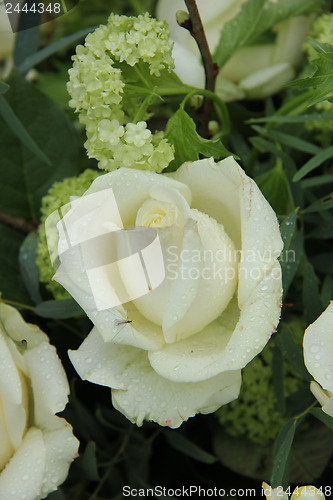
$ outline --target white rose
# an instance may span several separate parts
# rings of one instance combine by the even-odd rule
[[[241,369],[264,347],[278,323],[281,304],[281,270],[277,258],[283,248],[276,216],[256,185],[230,156],[216,165],[212,158],[186,163],[173,174],[165,175],[123,168],[97,178],[82,198],[72,201],[72,207],[58,224],[60,264],[54,279],[63,285],[87,313],[95,327],[78,350],[70,353],[71,360],[80,376],[95,383],[112,387],[113,405],[139,426],[146,419],[177,428],[183,421],[199,412],[208,413],[238,397],[241,381]],[[145,294],[123,305],[108,307],[126,288],[130,296],[138,283],[135,277],[142,267],[138,255],[136,265],[126,260],[120,261],[119,269],[107,259],[116,249],[110,247],[108,233],[129,226],[155,228],[163,253],[166,278],[152,291],[145,280]],[[155,265],[156,276],[160,271],[156,262],[148,259],[147,267]],[[111,188],[119,211],[114,211]],[[116,273],[121,274],[122,286]]]
[[[310,389],[321,405],[324,412],[333,417],[333,300],[325,311],[320,315],[318,319],[305,330],[303,342],[304,359],[307,369],[317,382],[312,381],[310,385]]]
[[[295,70],[300,62],[302,54],[302,46],[310,26],[310,18],[299,16],[287,20],[275,26],[274,30],[276,37],[274,42],[261,45],[246,46],[239,49],[229,60],[219,73],[216,82],[216,93],[226,100],[240,99],[245,97],[254,98],[262,98],[277,92],[281,87],[295,76]],[[173,56],[175,60],[175,72],[186,84],[203,88],[205,81],[204,71],[196,43],[188,31],[180,27],[176,21],[176,11],[184,9],[184,0],[159,0],[157,6],[157,18],[168,22],[172,38],[174,42]],[[237,15],[246,0],[196,0],[211,52],[213,53],[219,41],[220,33],[225,23]]]
[[[325,496],[323,494],[320,490],[313,486],[307,485],[308,486],[297,487],[290,498],[290,500],[294,500],[298,499],[305,500],[325,500]],[[288,494],[283,491],[282,487],[272,488],[266,483],[262,482],[262,487],[267,500],[288,500]]]
[[[57,488],[66,478],[69,466],[78,449],[78,440],[73,436],[71,426],[63,419],[54,415],[64,409],[69,391],[66,376],[54,347],[50,345],[47,336],[36,326],[25,323],[16,309],[0,302],[0,480],[0,499],[5,500],[38,500],[45,497]]]

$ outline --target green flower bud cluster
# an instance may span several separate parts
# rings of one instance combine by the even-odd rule
[[[109,18],[107,25],[102,25],[86,37],[85,45],[77,46],[73,67],[69,71],[70,80],[67,87],[71,97],[70,104],[80,115],[80,121],[86,125],[87,139],[85,145],[89,157],[97,158],[100,168],[110,171],[122,166],[161,172],[174,159],[173,148],[163,136],[162,131],[152,134],[143,118],[147,118],[149,114],[143,109],[143,115],[138,120],[139,97],[134,98],[126,86],[136,78],[145,80],[144,74],[159,76],[162,70],[171,71],[174,65],[172,57],[172,46],[169,41],[169,33],[166,23],[153,19],[147,14],[136,17],[129,17],[112,14]]]
[[[326,43],[333,44],[333,13],[327,13],[318,17],[313,24],[308,37],[322,43]],[[333,120],[329,117],[324,119],[314,120],[306,122],[306,127],[310,132],[314,131],[317,132],[316,139],[325,147],[331,146],[333,134]],[[316,112],[321,113],[333,113],[333,103],[327,101],[323,101],[316,104],[315,107]],[[309,43],[305,43],[304,48],[307,54],[310,63],[318,58],[318,54],[315,50]]]
[[[41,211],[42,215],[38,231],[38,242],[36,263],[39,269],[40,281],[45,283],[46,287],[53,295],[57,300],[71,297],[64,288],[56,282],[51,280],[55,272],[51,262],[46,238],[45,225],[46,218],[57,210],[70,202],[70,196],[81,196],[89,187],[95,178],[103,173],[88,169],[77,177],[66,178],[63,181],[54,183],[46,195],[42,198]]]
[[[272,373],[273,344],[271,340],[261,354],[254,359],[243,369],[242,382],[239,398],[219,410],[216,414],[225,431],[234,437],[245,436],[252,442],[263,445],[268,445],[275,440],[281,428],[288,420],[277,410],[277,402],[275,394]],[[303,379],[287,360],[283,360],[283,372],[284,394],[287,397],[302,388],[304,384]],[[288,324],[296,335],[301,340],[304,329],[296,321],[294,325]]]

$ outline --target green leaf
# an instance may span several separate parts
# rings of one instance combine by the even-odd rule
[[[168,429],[164,429],[164,435],[170,445],[178,451],[196,460],[206,464],[211,464],[216,462],[216,457],[207,452],[203,450],[195,444],[178,432],[173,431]]]
[[[283,355],[298,372],[302,375],[304,379],[308,381],[312,380],[312,378],[308,372],[305,366],[302,352],[300,350],[297,346],[291,331],[288,326],[284,325],[279,331],[279,333],[274,337],[276,346],[278,347]]]
[[[309,410],[309,413],[316,417],[316,418],[322,422],[332,431],[333,431],[333,417],[332,417],[326,413],[321,409],[317,408],[313,408]]]
[[[321,295],[321,300],[323,304],[324,308],[326,308],[329,304],[333,297],[333,277],[329,275],[326,275],[322,286]]]
[[[301,183],[301,187],[304,188],[309,188],[319,186],[324,184],[328,184],[332,182],[333,182],[333,174],[324,174],[322,175],[314,176],[307,179],[302,180]]]
[[[286,398],[286,411],[288,416],[294,417],[304,412],[308,411],[309,407],[311,407],[315,401],[314,397],[310,390],[308,382],[306,383],[306,387],[295,392],[290,395]]]
[[[284,219],[280,226],[280,231],[281,235],[284,245],[283,250],[281,254],[280,260],[283,262],[284,261],[283,256],[289,249],[295,232],[296,226],[297,213],[297,209],[295,209],[286,217]]]
[[[0,167],[0,183],[2,187],[0,202],[0,210],[13,217],[24,217],[28,222],[38,220],[41,200],[55,181],[61,180],[65,177],[74,176],[79,173],[78,160],[79,151],[76,132],[63,113],[54,103],[37,89],[26,81],[20,73],[16,71],[11,75],[9,82],[11,88],[6,94],[6,100],[18,119],[38,146],[50,161],[51,165],[47,165],[26,148],[14,133],[6,126],[4,121],[0,118],[0,148],[2,152]]]
[[[26,304],[30,304],[30,300],[23,282],[18,263],[19,255],[19,250],[24,238],[22,234],[11,228],[1,225],[0,226],[0,238],[1,244],[0,249],[0,290],[2,293],[4,299],[20,302]]]
[[[246,436],[237,437],[233,437],[219,430],[215,434],[213,443],[215,452],[223,465],[242,476],[246,476],[261,481],[271,475],[272,469],[273,444],[265,446],[251,442]],[[327,428],[319,423],[313,422],[310,428],[301,429],[294,439],[290,455],[290,482],[296,484],[310,484],[320,476],[329,462],[331,455],[331,445]]]
[[[58,51],[70,45],[84,37],[89,33],[93,31],[97,27],[92,27],[80,31],[71,35],[62,38],[56,42],[50,45],[45,47],[39,51],[32,54],[25,58],[18,66],[19,72],[26,73],[30,69],[38,64]]]
[[[20,248],[19,255],[19,262],[21,274],[27,290],[32,301],[37,304],[42,301],[39,291],[39,273],[36,261],[37,237],[35,233],[30,233],[25,239],[22,244]]]
[[[175,148],[175,160],[169,165],[168,170],[176,170],[180,165],[186,161],[194,161],[198,159],[200,153],[207,157],[213,157],[216,159],[224,158],[232,154],[225,148],[220,140],[208,140],[201,137],[197,134],[194,121],[189,116],[181,107],[169,120],[166,127],[165,136],[171,144],[173,144]]]
[[[329,118],[333,118],[333,113],[315,113],[313,114],[308,114],[293,116],[280,116],[278,115],[259,118],[254,118],[247,121],[246,123],[250,124],[261,123],[301,123],[309,121],[325,119]]]
[[[274,345],[273,353],[272,366],[272,372],[274,389],[277,402],[277,410],[284,416],[286,408],[286,403],[284,394],[283,373],[283,358],[280,350]]]
[[[295,276],[299,266],[303,253],[303,233],[300,231],[295,231],[291,245],[288,249],[283,249],[279,260],[281,265],[282,271],[283,293],[283,298],[285,298],[287,294],[289,288]]]
[[[302,166],[294,176],[292,181],[296,182],[300,180],[319,166],[325,161],[333,157],[333,146],[321,150],[312,158]]]
[[[3,96],[0,96],[0,114],[9,127],[25,146],[37,156],[44,162],[48,165],[52,165],[50,161],[43,152],[38,146],[34,140],[29,134],[25,128],[15,114]]]
[[[324,274],[328,273],[333,274],[333,252],[327,252],[323,253],[319,253],[314,257],[310,260],[316,269],[320,272]]]
[[[258,28],[262,10],[266,0],[251,0],[244,3],[240,11],[237,15],[224,25],[219,41],[214,54],[214,59],[218,64],[221,69],[236,50],[245,45],[250,38],[260,32],[259,28]]]
[[[23,63],[24,60],[36,52],[38,48],[39,34],[39,29],[40,13],[31,11],[30,8],[27,12],[20,16],[18,28],[15,41],[14,56],[14,62],[16,66],[18,66]]]
[[[289,457],[295,433],[296,429],[301,422],[302,419],[294,420],[296,419],[290,419],[282,428],[275,442],[273,452],[273,468],[270,481],[270,485],[274,488],[281,486],[285,489],[288,483],[287,477],[289,465]]]
[[[78,316],[83,314],[83,312],[79,305],[72,299],[65,299],[61,300],[50,300],[42,302],[35,307],[34,312],[39,316],[47,318],[58,319],[66,319]]]
[[[84,452],[79,457],[76,461],[76,463],[83,471],[85,475],[89,481],[99,481],[99,475],[97,467],[96,450],[96,445],[93,441],[89,441],[86,447]]]
[[[303,140],[293,135],[287,134],[279,131],[275,131],[271,129],[266,129],[262,127],[256,126],[251,127],[262,135],[267,137],[272,140],[273,140],[297,150],[305,152],[312,154],[315,154],[321,151],[320,147],[308,141]]]
[[[306,209],[302,210],[302,213],[306,213],[319,212],[327,210],[333,208],[333,192],[331,192],[331,193],[319,199],[314,202],[309,206]]]
[[[265,0],[247,0],[242,6],[241,10],[237,15],[224,25],[219,42],[214,55],[214,59],[218,64],[221,69],[235,51],[253,41],[265,31],[286,19],[311,12],[314,8],[318,8],[318,4],[317,0],[280,0],[277,2],[265,2]]]
[[[322,303],[319,291],[319,281],[312,266],[308,261],[305,266],[303,278],[303,296],[304,316],[307,324],[313,323],[321,314],[323,311],[324,307]]]
[[[0,82],[0,95],[6,93],[9,89],[9,85],[8,85],[5,83],[1,81]]]
[[[333,73],[333,45],[320,43],[310,39],[309,42],[318,53],[319,57],[311,62],[316,68],[311,76],[295,80],[289,83],[288,86],[295,87],[301,90],[313,89],[311,96],[307,99],[307,105],[308,107],[325,100],[329,99],[333,97],[332,83]]]
[[[280,215],[289,213],[294,207],[292,196],[287,178],[283,169],[280,160],[272,169],[256,178],[254,178],[264,196],[270,204],[275,212]]]

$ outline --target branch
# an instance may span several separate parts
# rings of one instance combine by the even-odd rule
[[[0,224],[2,224],[15,229],[20,232],[24,234],[28,234],[31,232],[36,230],[36,227],[28,223],[22,218],[16,218],[8,215],[2,212],[0,212]]]
[[[197,6],[195,0],[184,0],[188,10],[190,18],[189,20],[182,23],[182,26],[189,31],[197,43],[203,62],[205,73],[205,89],[214,92],[215,88],[215,83],[218,72],[218,65],[214,63],[212,57]],[[204,137],[208,135],[208,123],[210,119],[212,110],[212,101],[205,97],[201,114],[201,127],[203,132],[202,134]]]

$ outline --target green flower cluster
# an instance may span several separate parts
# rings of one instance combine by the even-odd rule
[[[322,43],[326,43],[333,44],[333,13],[329,13],[319,16],[314,22],[308,37]],[[324,119],[313,120],[306,123],[306,127],[310,132],[314,131],[317,132],[316,139],[325,147],[331,146],[333,134],[333,120],[329,117]],[[315,107],[316,112],[321,113],[333,113],[333,103],[327,101],[323,101],[316,104]],[[310,63],[318,58],[318,54],[312,46],[307,42],[304,47]]]
[[[42,215],[38,231],[38,242],[36,263],[39,269],[40,281],[45,283],[46,287],[53,295],[57,300],[71,297],[64,288],[56,282],[51,280],[55,272],[51,262],[46,238],[45,223],[48,216],[70,202],[70,197],[75,196],[81,196],[89,187],[95,178],[102,174],[101,173],[87,168],[80,176],[76,177],[67,178],[60,182],[55,182],[46,195],[42,200],[41,209]]]
[[[89,156],[98,159],[100,168],[110,171],[123,166],[161,172],[174,159],[173,148],[163,137],[162,131],[152,134],[143,118],[148,117],[144,103],[142,113],[137,114],[140,107],[139,98],[132,95],[126,86],[134,79],[142,79],[145,86],[145,74],[159,76],[162,70],[171,71],[173,67],[172,46],[169,41],[169,34],[166,23],[153,19],[147,14],[136,17],[129,17],[112,14],[109,18],[107,25],[102,25],[87,37],[84,45],[77,46],[73,67],[69,71],[68,90],[71,96],[70,104],[80,115],[80,121],[85,124],[87,133],[86,148]]]
[[[263,445],[268,445],[275,440],[281,428],[287,420],[278,410],[274,388],[272,372],[273,342],[270,341],[260,355],[251,361],[243,370],[241,391],[238,399],[221,408],[216,414],[225,431],[232,436],[246,436],[250,441]],[[304,384],[303,379],[288,362],[284,359],[283,368],[284,394],[285,398],[302,388]],[[288,324],[300,339],[304,330],[297,322]]]

